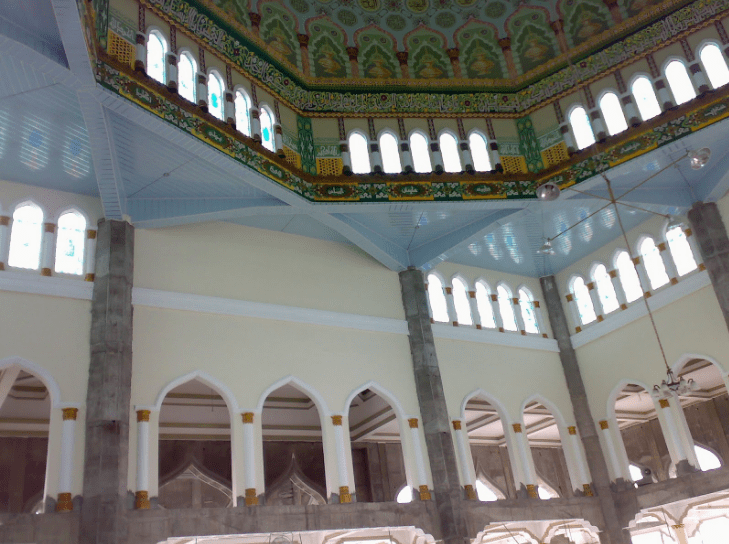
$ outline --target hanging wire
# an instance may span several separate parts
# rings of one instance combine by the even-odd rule
[[[520,544],[519,543],[513,534],[505,524],[502,524],[503,528],[504,527],[516,544]]]

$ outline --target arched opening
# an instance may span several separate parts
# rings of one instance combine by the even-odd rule
[[[665,67],[665,75],[677,105],[682,104],[696,97],[696,93],[684,63],[678,60],[673,60]]]
[[[195,60],[190,53],[185,51],[181,53],[178,62],[178,92],[180,96],[195,104],[196,104],[196,81],[197,65]]]
[[[369,148],[367,139],[361,132],[352,132],[349,137],[348,142],[352,168],[352,172],[356,174],[365,174],[371,172],[371,166],[369,154]]]
[[[237,90],[235,94],[234,105],[235,105],[236,129],[247,136],[251,136],[250,100],[246,93],[241,90]]]
[[[400,158],[398,141],[394,134],[387,132],[383,132],[380,137],[379,141],[379,145],[383,166],[384,173],[402,173],[402,166]]]
[[[507,331],[517,331],[518,328],[514,311],[511,292],[504,284],[499,284],[497,287],[497,300],[503,328]]]
[[[583,278],[580,276],[575,276],[571,282],[570,289],[575,301],[579,318],[580,324],[585,325],[591,323],[597,319],[595,309],[588,289]]]
[[[471,152],[474,168],[476,171],[485,172],[491,171],[492,167],[488,151],[488,146],[486,138],[479,131],[473,131],[469,136],[469,147]]]
[[[676,226],[666,231],[666,240],[668,244],[669,250],[679,276],[685,275],[697,269],[697,264],[692,251],[691,247],[681,226]]]
[[[48,447],[48,437],[52,405],[49,392],[44,383],[35,375],[17,365],[13,365],[0,370],[0,512],[7,513],[33,512],[42,500],[45,482]]]
[[[326,483],[324,449],[323,450],[321,419],[317,406],[309,396],[293,384],[286,384],[271,392],[267,397],[263,405],[262,418],[265,491],[265,505],[307,505],[326,504]]]
[[[456,276],[452,281],[452,290],[457,319],[459,325],[464,325],[468,326],[473,325],[473,321],[471,313],[471,308],[469,299],[468,288],[464,280]]]
[[[398,417],[393,408],[386,400],[371,389],[365,389],[354,397],[349,407],[349,428],[357,502],[385,502],[392,501],[405,502],[407,491],[403,491],[403,483],[407,489],[407,483],[399,422]]]
[[[423,134],[419,132],[413,132],[410,137],[410,146],[412,157],[414,170],[418,173],[427,173],[432,172],[432,163],[430,157],[429,146],[427,137]]]
[[[525,332],[532,334],[540,334],[533,297],[531,293],[526,287],[521,287],[518,292],[519,305]]]
[[[433,321],[440,322],[450,322],[450,318],[448,314],[448,309],[445,297],[444,288],[443,284],[439,276],[432,273],[428,275],[428,282],[427,289],[432,315]]]
[[[540,499],[548,499],[571,495],[571,490],[575,489],[570,480],[558,426],[557,422],[550,410],[537,401],[532,401],[525,406],[523,411],[524,431],[527,437],[539,482],[538,491]]]
[[[653,239],[648,236],[640,242],[638,249],[643,261],[645,270],[650,283],[651,289],[655,290],[669,283],[669,280],[663,260],[659,251]]]
[[[42,239],[42,232],[44,217],[43,211],[38,206],[31,202],[18,205],[13,214],[8,261],[9,266],[28,269],[38,269],[40,264],[40,255]]]
[[[230,409],[221,395],[213,388],[199,379],[195,378],[170,390],[163,400],[159,415],[159,484],[158,499],[160,507],[168,509],[187,508],[229,507],[233,505],[231,469],[232,465],[230,431]]]
[[[725,59],[721,51],[717,45],[713,43],[708,43],[701,48],[699,56],[705,72],[714,89],[722,86],[729,82],[729,70]]]
[[[610,276],[604,264],[601,263],[594,267],[592,275],[601,305],[603,315],[606,315],[618,309],[620,305]]]
[[[476,299],[481,325],[484,328],[496,328],[496,323],[491,300],[491,292],[489,286],[482,280],[476,281]]]
[[[224,96],[225,86],[222,79],[217,72],[211,71],[208,76],[208,111],[215,117],[220,120],[224,120]]]
[[[275,117],[272,111],[266,106],[262,106],[260,110],[260,117],[261,135],[262,145],[268,150],[273,152],[275,151],[274,132]]]
[[[623,250],[617,253],[615,260],[615,265],[622,288],[628,303],[635,301],[643,296],[643,292],[637,272],[633,263],[627,251]]]
[[[615,135],[627,129],[627,124],[620,100],[616,94],[612,92],[608,92],[603,95],[599,103],[600,109],[610,135]]]
[[[167,42],[160,32],[156,30],[149,31],[147,42],[147,52],[146,67],[147,75],[159,82],[165,84],[166,82],[166,69],[165,58],[167,51]]]
[[[457,140],[455,136],[448,132],[444,132],[440,134],[439,141],[440,148],[443,159],[444,171],[454,173],[462,171],[459,149]]]
[[[583,149],[595,143],[596,141],[587,113],[585,109],[581,106],[574,107],[569,115],[569,121],[578,149]]]
[[[647,77],[642,76],[635,79],[632,86],[631,90],[640,114],[643,121],[653,118],[661,113],[661,109],[652,83]]]
[[[481,476],[480,480],[488,481],[487,487],[499,497],[516,498],[516,490],[513,477],[513,472],[507,448],[503,422],[498,410],[483,395],[477,395],[466,402],[463,425],[467,433],[475,470]],[[491,495],[482,490],[483,500],[492,500]],[[477,494],[479,486],[477,479],[476,486]]]
[[[73,210],[63,214],[58,218],[55,263],[55,272],[62,273],[80,275],[83,273],[84,266],[85,234],[87,223],[85,218],[78,212]]]

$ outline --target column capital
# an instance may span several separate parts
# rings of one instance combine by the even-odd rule
[[[568,434],[571,435],[577,435],[577,431],[576,426],[569,426],[568,429]]]
[[[69,420],[77,420],[78,408],[63,408],[62,411],[62,416],[64,421]]]
[[[246,506],[255,506],[259,504],[259,500],[257,496],[256,488],[246,488],[245,491],[245,502]]]
[[[459,420],[453,420],[452,423],[453,429],[456,430],[461,430],[461,421]]]
[[[431,500],[431,494],[429,489],[427,485],[420,485],[419,488],[419,492],[420,500],[422,501]]]
[[[402,65],[407,65],[408,61],[409,55],[408,51],[399,51],[395,54],[401,66]]]
[[[418,418],[409,418],[408,420],[409,426],[411,429],[416,428],[418,428]]]
[[[140,490],[135,493],[135,509],[151,509],[151,504],[149,499],[149,495],[148,491],[144,490]]]
[[[599,420],[599,425],[602,430],[606,430],[609,428],[609,424],[607,420],[601,420],[600,422]]]
[[[340,504],[351,503],[352,501],[351,495],[348,486],[340,486],[339,489],[339,500]]]
[[[254,421],[254,413],[252,412],[244,412],[246,413],[242,413],[242,422],[245,424],[252,424]]]
[[[659,406],[663,409],[669,408],[670,406],[670,404],[668,400],[666,399],[660,399],[659,402]]]
[[[0,226],[9,226],[11,219],[9,216],[0,216]]]
[[[520,423],[515,423],[512,425],[515,433],[522,433],[522,427]]]
[[[331,418],[332,420],[332,424],[335,426],[342,426],[342,416],[340,415],[332,415]]]
[[[150,414],[151,412],[152,411],[143,409],[144,410],[137,410],[137,422],[149,422],[150,418]]]
[[[56,508],[55,507],[56,512],[71,512],[73,509],[72,494],[67,492],[63,493],[59,493],[57,497]]]
[[[358,60],[359,48],[350,46],[346,48],[347,53],[350,61],[354,61]]]

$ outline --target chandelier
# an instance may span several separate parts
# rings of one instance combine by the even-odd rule
[[[687,380],[683,377],[677,380],[672,371],[668,367],[667,374],[667,379],[662,380],[661,385],[654,385],[652,393],[652,396],[657,399],[668,399],[674,396],[686,395],[692,392],[698,391],[701,387],[692,379]]]

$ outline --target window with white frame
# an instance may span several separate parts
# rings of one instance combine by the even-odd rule
[[[624,113],[623,112],[620,100],[616,94],[612,92],[607,92],[601,98],[599,104],[601,112],[607,126],[608,131],[610,135],[614,135],[620,133],[628,128]]]
[[[641,255],[643,262],[652,290],[654,290],[668,283],[669,281],[665,266],[659,251],[653,239],[647,236],[640,244],[638,249]]]
[[[78,211],[69,211],[59,217],[57,227],[56,251],[55,258],[55,272],[60,273],[79,275],[83,274],[84,264],[85,234],[87,223],[85,218]]]
[[[402,166],[400,158],[398,140],[391,132],[383,132],[379,139],[379,145],[381,157],[382,157],[383,169],[385,173],[402,173]]]
[[[371,172],[371,167],[369,153],[369,148],[367,139],[362,133],[354,131],[350,135],[348,141],[351,164],[353,173],[358,174],[365,174]]]
[[[439,142],[441,153],[443,158],[444,170],[453,173],[462,171],[462,168],[457,140],[454,135],[448,132],[442,132],[439,138]]]
[[[474,169],[480,172],[487,172],[492,170],[488,149],[488,144],[486,138],[479,131],[473,131],[469,136],[469,147],[472,157]]]
[[[496,328],[496,324],[491,301],[490,290],[482,281],[478,281],[475,286],[477,306],[482,327],[487,328]]]
[[[274,129],[275,119],[273,114],[269,108],[263,105],[260,110],[261,137],[263,146],[270,151],[275,151],[275,142]]]
[[[594,306],[588,289],[583,278],[579,276],[572,279],[572,292],[576,305],[581,325],[589,324],[597,319]]]
[[[724,85],[729,82],[729,70],[725,59],[721,51],[717,45],[713,43],[708,43],[702,47],[699,56],[712,87],[715,89]]]
[[[420,132],[413,132],[410,137],[410,148],[415,172],[420,173],[425,173],[432,172],[432,165],[430,157],[428,138]]]
[[[250,101],[246,93],[241,90],[237,90],[235,94],[234,105],[235,103],[236,129],[247,136],[251,135]]]
[[[166,80],[165,59],[167,51],[167,42],[160,32],[156,30],[149,31],[147,42],[147,58],[146,71],[149,76],[159,82],[165,84]]]
[[[598,293],[598,297],[602,306],[603,314],[608,314],[618,309],[619,304],[612,280],[604,264],[598,264],[593,271],[593,279]]]
[[[569,115],[569,121],[578,149],[583,149],[595,143],[595,137],[586,111],[582,106],[578,106],[573,108]]]
[[[458,323],[464,325],[472,325],[473,323],[471,312],[468,289],[464,281],[457,277],[452,280],[452,291],[456,313]]]
[[[191,102],[196,104],[196,81],[197,67],[196,62],[190,53],[185,51],[181,53],[178,62],[178,91],[179,95]]]
[[[679,225],[666,231],[666,238],[671,256],[676,267],[677,272],[679,276],[685,275],[697,269],[697,264],[690,245],[683,230]]]
[[[221,120],[224,120],[224,84],[221,77],[215,72],[211,72],[208,76],[208,111],[215,117]]]
[[[677,105],[682,104],[696,97],[696,93],[684,63],[678,60],[673,60],[665,67],[665,75]]]
[[[443,283],[439,277],[435,274],[430,274],[428,277],[428,286],[427,288],[433,320],[439,322],[451,322],[448,313],[448,307],[446,302]]]
[[[644,121],[655,117],[661,113],[661,109],[652,83],[647,77],[642,76],[635,79],[631,87],[632,93],[642,119]]]
[[[530,292],[525,287],[518,290],[519,300],[519,304],[526,333],[539,334],[539,329],[535,311],[533,298]]]
[[[11,232],[8,262],[9,266],[28,269],[38,269],[40,264],[40,256],[43,232],[43,226],[44,216],[42,210],[36,205],[30,202],[19,205],[14,211]]]
[[[623,251],[619,252],[615,260],[615,266],[618,272],[619,279],[628,303],[635,301],[643,296],[643,291],[641,287],[640,280],[632,260],[627,251]]]
[[[503,328],[507,331],[517,331],[518,329],[515,316],[511,294],[504,285],[498,285],[497,290],[497,300]]]

